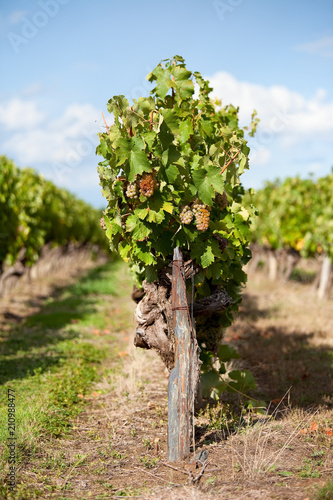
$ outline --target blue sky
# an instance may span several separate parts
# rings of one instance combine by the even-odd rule
[[[256,109],[261,120],[257,136],[249,141],[252,148],[250,170],[243,175],[243,182],[246,187],[260,188],[265,180],[292,175],[307,176],[311,171],[317,176],[328,175],[333,164],[333,0],[328,0],[208,0],[171,0],[167,2],[128,0],[119,1],[55,0],[0,0],[0,154],[6,154],[20,166],[31,166],[47,177],[96,206],[106,206],[100,192],[96,168],[100,158],[95,156],[98,131],[103,130],[102,110],[108,122],[113,121],[106,111],[106,103],[113,95],[124,94],[130,99],[149,94],[150,86],[145,77],[161,60],[177,54],[184,56],[188,69],[201,72],[215,88],[211,96],[221,98],[223,103],[239,106],[241,125],[248,125],[252,109]]]

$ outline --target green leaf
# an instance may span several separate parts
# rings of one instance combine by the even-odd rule
[[[146,98],[144,97],[139,97],[138,102],[138,104],[140,108],[146,116],[152,109],[156,108],[155,107],[155,102],[153,98],[151,97]]]
[[[190,137],[193,133],[193,128],[190,117],[186,120],[181,122],[179,126],[180,136],[180,143],[182,144],[188,141]]]
[[[157,96],[164,100],[167,93],[171,87],[172,82],[171,79],[171,72],[169,68],[164,68],[159,64],[148,76],[150,81],[156,80],[157,84],[154,90]]]
[[[208,165],[207,168],[207,172],[208,178],[212,185],[214,189],[217,193],[223,193],[225,186],[225,184],[223,179],[221,175],[221,170],[219,167],[212,165]]]
[[[180,157],[181,156],[174,144],[170,144],[170,146],[163,152],[162,157],[162,162],[165,167],[172,163],[176,163]]]
[[[201,262],[201,264],[204,269],[210,266],[211,263],[214,262],[215,257],[214,256],[212,249],[213,248],[209,245],[207,245],[205,251],[202,255],[200,260]]]
[[[165,122],[163,121],[160,127],[160,130],[158,134],[162,147],[164,151],[167,150],[170,145],[174,139],[174,135],[171,132],[171,131]]]
[[[179,169],[174,165],[170,165],[166,168],[165,172],[167,179],[170,184],[173,184],[177,178],[179,174]]]
[[[294,475],[293,472],[289,471],[280,471],[279,470],[278,475],[286,477],[290,477]]]
[[[180,127],[179,121],[179,117],[176,112],[174,108],[172,109],[162,109],[161,112],[162,117],[163,115],[164,121],[174,135],[179,133],[179,125]]]
[[[229,384],[230,386],[242,391],[242,390],[251,388],[256,389],[256,385],[254,377],[252,373],[248,370],[241,371],[239,370],[234,370],[228,373],[229,377],[233,380]]]
[[[212,388],[213,388],[219,384],[220,380],[219,374],[216,370],[212,369],[211,370],[201,375],[201,382],[202,394],[204,398],[208,398],[210,395]]]
[[[146,268],[146,278],[148,283],[150,283],[158,279],[158,276],[157,271],[155,268],[155,267],[148,265]]]
[[[146,265],[151,265],[155,263],[156,263],[154,256],[149,252],[140,250],[135,252],[138,258]]]
[[[127,99],[126,99],[124,95],[118,95],[120,96],[115,96],[111,99],[108,101],[107,108],[109,112],[114,114],[116,117],[121,116],[123,115],[126,109],[129,105],[129,103]]]
[[[145,219],[149,212],[149,209],[147,208],[137,208],[135,211],[135,215],[140,219],[142,220]]]
[[[179,94],[182,99],[186,99],[191,98],[194,92],[194,84],[190,78],[192,73],[185,68],[178,66],[173,66],[172,73],[174,77],[174,86],[176,90]]]
[[[138,219],[135,213],[129,215],[126,221],[126,230],[131,232],[136,226],[138,222]]]
[[[164,201],[163,203],[162,210],[163,210],[169,213],[170,214],[172,214],[174,209],[174,207],[172,203],[167,201]]]
[[[193,171],[192,176],[195,187],[197,188],[198,196],[203,203],[210,206],[212,205],[212,198],[215,196],[214,189],[211,182],[205,169],[199,169]]]
[[[201,119],[200,124],[200,125],[202,129],[205,133],[207,136],[211,136],[213,132],[213,124],[211,120],[207,120]]]
[[[218,351],[218,357],[221,362],[228,362],[232,360],[232,359],[236,359],[240,358],[240,356],[234,348],[228,345],[222,344],[224,345],[221,345]]]
[[[107,141],[105,139],[101,139],[99,149],[99,155],[100,153],[103,157],[107,157],[106,156],[108,152],[108,148]]]
[[[119,245],[119,254],[124,261],[125,259],[125,262],[128,262],[128,257],[131,250],[131,246],[130,244],[123,241]]]
[[[116,140],[115,145],[116,149],[117,159],[116,165],[121,165],[125,163],[129,156],[130,148],[130,141],[122,137],[120,137],[120,138]]]
[[[148,237],[151,231],[143,222],[139,221],[138,222],[134,228],[132,234],[132,239],[135,241],[141,241]]]
[[[149,210],[148,216],[147,218],[148,222],[153,222],[160,223],[162,222],[164,218],[164,214],[163,211],[159,212],[153,210]]]
[[[144,172],[152,172],[152,167],[148,160],[146,155],[144,151],[132,150],[129,154],[129,166],[130,168],[128,178],[129,181],[132,182],[135,180],[136,175],[141,174]]]

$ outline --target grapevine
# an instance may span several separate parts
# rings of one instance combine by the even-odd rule
[[[230,296],[230,306],[216,317],[197,324],[198,341],[205,344],[209,330],[217,340],[207,343],[216,351],[224,329],[233,322],[233,312],[237,311],[246,275],[242,269],[252,256],[248,248],[249,230],[255,211],[242,205],[244,191],[239,177],[249,166],[249,151],[244,130],[238,126],[238,109],[231,104],[223,107],[208,96],[212,89],[198,71],[190,72],[181,56],[176,56],[171,60],[164,60],[146,77],[152,84],[150,95],[129,102],[124,95],[113,96],[108,102],[107,108],[114,118],[114,123],[99,135],[100,142],[96,153],[102,156],[98,169],[103,194],[109,203],[104,215],[111,250],[117,252],[131,266],[138,288],[144,283],[157,283],[166,268],[171,265],[174,247],[179,247],[185,260],[191,261],[197,271],[194,278],[194,300],[210,296],[220,287]],[[199,93],[194,93],[196,83]]]
[[[32,265],[38,258],[44,245],[52,242],[53,245],[65,245],[70,242],[93,243],[105,248],[107,240],[103,231],[98,225],[101,214],[99,210],[94,209],[65,190],[57,187],[31,169],[19,169],[13,162],[4,156],[0,156],[0,274],[7,266],[14,265],[19,255],[25,265]]]

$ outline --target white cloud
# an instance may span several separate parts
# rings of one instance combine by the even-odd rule
[[[6,129],[11,131],[25,129],[31,129],[41,124],[45,116],[43,112],[38,109],[36,102],[23,100],[19,98],[15,98],[4,104],[0,104],[0,122],[4,127]]]
[[[313,55],[318,55],[327,58],[333,58],[333,36],[327,36],[312,42],[301,44],[295,47],[296,50],[307,53]]]
[[[53,179],[57,184],[79,187],[91,185],[96,174],[97,161],[95,155],[95,150],[98,143],[97,132],[104,130],[100,112],[90,104],[73,104],[67,107],[58,118],[49,118],[40,110],[36,102],[14,98],[6,104],[0,105],[0,129],[3,137],[1,149],[4,153],[11,157],[21,166],[31,165],[36,168],[40,166],[43,173],[47,167],[47,177]],[[84,175],[81,166],[88,163],[94,165],[94,174]]]
[[[257,109],[260,122],[256,136],[248,139],[251,150],[251,169],[246,174],[249,186],[259,186],[264,179],[313,172],[323,174],[332,166],[333,150],[330,140],[333,136],[333,102],[328,100],[325,89],[319,88],[310,100],[284,86],[274,85],[270,87],[238,80],[228,73],[220,72],[208,78],[214,90],[210,96],[221,98],[223,106],[230,103],[240,108],[240,126],[249,125],[253,109]],[[47,115],[38,104],[37,97],[39,88],[37,84],[34,88],[26,89],[26,97],[16,98],[4,103],[0,103],[0,151],[12,158],[20,166],[32,166],[56,183],[78,193],[99,191],[96,167],[99,160],[95,155],[95,149],[98,143],[97,133],[106,129],[100,111],[90,104],[81,104],[73,103],[61,111],[57,117]]]
[[[250,161],[254,163],[258,166],[266,165],[271,157],[271,151],[267,148],[261,148],[256,150],[252,149],[250,153]]]
[[[99,119],[100,121],[100,113],[92,106],[88,104],[81,105],[77,104],[73,104],[66,108],[66,109],[60,118],[53,120],[50,124],[50,128],[53,130],[65,130],[67,138],[76,138],[82,135],[82,131],[93,127],[94,123]]]
[[[219,72],[208,78],[213,89],[211,96],[222,100],[222,105],[232,104],[239,108],[239,115],[240,125],[244,126],[250,123],[253,110],[257,110],[260,121],[255,138],[249,138],[249,145],[251,149],[250,160],[250,172],[246,174],[249,185],[259,186],[263,179],[290,176],[312,172],[322,175],[327,175],[333,161],[333,102],[327,99],[326,89],[318,88],[313,97],[308,99],[300,94],[280,85],[267,86],[238,80],[230,74],[225,72]]]
[[[320,133],[322,138],[333,138],[333,101],[329,102],[325,101],[326,93],[325,89],[318,89],[313,98],[307,100],[300,94],[290,90],[286,87],[277,85],[268,87],[238,80],[228,73],[220,72],[208,78],[214,90],[211,95],[221,98],[224,105],[231,103],[240,108],[239,117],[242,125],[249,124],[252,111],[256,109],[260,120],[258,135],[262,134],[264,143],[269,136],[286,135],[294,142],[303,141],[306,136],[317,137]]]

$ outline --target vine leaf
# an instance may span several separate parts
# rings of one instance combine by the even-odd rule
[[[149,235],[151,231],[149,227],[148,227],[140,221],[138,221],[133,230],[132,235],[133,240],[138,241],[142,241],[149,236]]]
[[[195,187],[197,188],[198,196],[203,203],[210,206],[212,205],[212,199],[214,196],[214,188],[210,179],[205,169],[198,170],[194,170],[192,176]]]
[[[200,260],[203,268],[207,268],[208,267],[214,262],[215,258],[214,254],[210,245],[207,245],[205,252],[202,255]]]
[[[135,179],[136,175],[141,174],[144,172],[151,172],[152,168],[150,164],[144,151],[138,150],[132,150],[129,154],[129,167],[128,180],[132,183]]]

